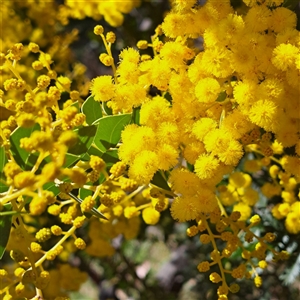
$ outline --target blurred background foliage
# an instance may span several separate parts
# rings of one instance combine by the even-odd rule
[[[201,244],[198,237],[186,238],[186,230],[191,224],[175,223],[167,210],[161,214],[160,222],[155,226],[142,225],[140,233],[136,239],[124,241],[122,236],[116,237],[112,244],[117,251],[112,257],[100,259],[89,256],[83,251],[77,251],[67,258],[70,264],[88,273],[89,278],[79,291],[70,294],[71,299],[96,299],[105,300],[112,299],[127,300],[131,299],[200,300],[214,300],[218,298],[215,294],[216,286],[208,280],[207,274],[199,273],[195,266],[199,261],[203,261],[211,250],[210,246]],[[111,31],[115,32],[117,40],[113,47],[113,54],[116,61],[121,50],[127,47],[134,47],[139,40],[149,40],[156,27],[163,21],[164,16],[170,8],[170,3],[165,0],[144,0],[124,16],[123,26],[115,28],[102,19],[85,16],[80,20],[70,16],[66,19],[62,17],[61,13],[66,1],[23,0],[25,1],[1,1],[1,50],[4,54],[14,43],[21,42],[25,44],[37,42],[43,51],[50,54],[54,62],[54,68],[59,75],[67,76],[73,80],[73,89],[78,89],[84,99],[88,96],[90,79],[99,75],[111,73],[111,69],[102,65],[99,60],[99,54],[105,51],[103,44],[93,32],[94,25],[101,24],[106,32]],[[264,230],[277,233],[282,249],[287,249],[292,252],[291,260],[275,264],[271,263],[262,275],[264,285],[258,289],[249,281],[240,281],[241,289],[238,295],[229,295],[230,299],[261,300],[300,300],[300,283],[299,279],[300,261],[300,247],[299,236],[285,236],[283,223],[271,217],[270,210],[264,204],[263,198],[261,204],[256,213],[264,216],[263,226],[256,228],[258,232]],[[27,66],[35,59],[31,53],[20,67],[20,71],[29,82],[35,80],[35,71],[28,72]],[[257,187],[266,180],[267,175],[259,173],[256,179]],[[232,4],[238,9],[244,9],[240,0],[232,0]],[[1,85],[8,76],[1,68]],[[295,2],[294,8],[299,16],[300,4]],[[271,199],[268,204],[276,203],[276,199]],[[89,4],[93,1],[81,1]],[[150,50],[143,50],[144,55]]]

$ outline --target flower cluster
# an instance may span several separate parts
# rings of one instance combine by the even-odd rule
[[[288,235],[300,234],[300,145],[299,117],[300,42],[296,14],[284,6],[283,0],[244,0],[243,10],[236,12],[229,0],[207,2],[172,0],[172,8],[149,41],[141,40],[136,45],[122,50],[116,64],[112,50],[117,40],[114,32],[105,30],[101,25],[94,26],[94,34],[103,41],[105,49],[99,56],[100,63],[112,69],[111,75],[101,75],[87,83],[82,65],[77,65],[72,73],[64,73],[70,52],[63,52],[76,37],[75,31],[50,43],[46,38],[51,32],[46,18],[41,18],[42,2],[33,7],[29,1],[17,2],[34,17],[39,28],[28,27],[13,11],[9,1],[3,5],[8,23],[15,22],[20,28],[16,42],[8,30],[3,41],[4,45],[0,58],[2,75],[0,94],[1,123],[0,130],[1,183],[0,210],[1,223],[7,232],[0,239],[14,263],[14,270],[8,265],[0,269],[2,299],[28,298],[67,299],[67,292],[79,289],[87,274],[65,263],[72,252],[81,251],[96,257],[111,256],[117,251],[112,239],[122,235],[126,240],[137,237],[142,219],[146,225],[156,225],[167,208],[174,221],[193,223],[185,232],[189,238],[199,235],[200,244],[212,248],[196,268],[201,272],[210,272],[209,280],[219,285],[216,292],[219,300],[227,300],[229,292],[238,293],[240,279],[252,279],[258,288],[264,283],[258,269],[266,269],[272,255],[274,261],[288,259],[289,254],[276,246],[276,233],[265,229],[261,215],[262,207],[270,212],[274,219],[282,222]],[[66,1],[56,17],[54,9],[47,10],[50,19],[66,24],[69,18],[91,17],[97,20],[102,16],[112,27],[123,24],[123,15],[139,5],[141,1],[107,2]],[[225,263],[234,255],[240,258],[231,265]],[[92,95],[84,100],[88,87]],[[51,264],[57,264],[55,269],[48,268]],[[259,226],[263,228],[258,233],[255,229]],[[18,42],[27,39],[29,44]]]

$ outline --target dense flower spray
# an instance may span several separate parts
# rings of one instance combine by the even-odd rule
[[[275,247],[276,233],[265,230],[259,235],[254,229],[263,225],[257,209],[258,203],[271,211],[273,218],[284,221],[286,232],[292,235],[300,234],[300,168],[299,107],[300,41],[296,13],[283,6],[283,1],[244,1],[244,10],[237,13],[228,1],[207,0],[204,5],[194,1],[172,0],[172,8],[149,41],[142,40],[137,43],[137,48],[129,47],[121,51],[118,64],[113,58],[112,47],[116,41],[116,34],[98,25],[94,28],[94,34],[102,40],[106,51],[99,54],[99,60],[113,71],[110,75],[100,75],[87,84],[79,65],[72,75],[62,75],[53,60],[54,50],[44,51],[34,38],[37,33],[30,32],[28,45],[6,40],[7,52],[0,54],[3,76],[0,93],[1,117],[1,182],[0,215],[7,237],[0,241],[16,265],[13,274],[7,266],[0,270],[1,294],[5,300],[21,297],[44,297],[48,299],[66,299],[68,291],[76,290],[86,278],[87,274],[66,264],[60,264],[57,269],[47,269],[51,262],[58,260],[65,262],[70,254],[83,249],[88,255],[101,257],[114,255],[116,248],[111,244],[114,238],[121,235],[127,240],[138,236],[141,220],[150,225],[158,224],[163,211],[168,209],[175,222],[192,222],[186,233],[189,238],[199,235],[200,243],[211,247],[207,257],[197,265],[198,272],[210,272],[209,281],[218,284],[216,291],[219,300],[227,299],[229,292],[238,293],[240,279],[252,278],[257,288],[263,284],[260,274],[257,270],[267,268],[270,253],[275,261],[289,258],[288,252]],[[141,1],[126,1],[121,6],[110,0],[106,3],[67,1],[60,8],[57,18],[65,25],[70,17],[82,19],[86,16],[98,19],[102,16],[113,26],[121,26],[124,14],[139,5]],[[237,252],[240,258],[238,266],[224,263]],[[258,184],[255,180],[262,172],[267,179]],[[77,36],[75,32],[68,37],[67,45]],[[152,47],[153,57],[142,52]],[[91,96],[83,100],[88,85]],[[59,57],[58,63],[66,58],[66,54]],[[62,95],[68,95],[67,101],[62,101]]]

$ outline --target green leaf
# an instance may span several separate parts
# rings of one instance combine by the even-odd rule
[[[86,197],[91,196],[93,195],[93,191],[87,189],[81,188],[79,190],[78,197],[82,199],[83,201]]]
[[[103,102],[102,105],[102,107],[104,111],[106,114],[111,116],[112,115],[113,115],[112,109],[111,108],[107,106],[107,102]]]
[[[49,182],[43,185],[43,190],[47,190],[53,192],[53,193],[56,197],[60,192],[59,187],[53,182]]]
[[[83,111],[81,112],[85,114],[87,124],[91,125],[93,122],[102,117],[102,110],[101,103],[97,101],[95,101],[93,96],[91,96],[87,98],[83,104],[81,110]]]
[[[3,170],[6,163],[7,163],[8,159],[7,159],[4,147],[0,147],[0,179],[4,180],[5,182],[5,178]],[[7,186],[1,182],[0,183],[0,193],[4,192],[8,190],[8,186]]]
[[[152,184],[165,190],[170,191],[171,191],[171,190],[168,184],[160,172],[161,171],[157,171],[154,175],[151,181]]]
[[[283,4],[282,5],[282,6],[291,10],[294,11],[296,7],[299,2],[299,0],[285,0]]]
[[[7,159],[4,147],[0,147],[0,175],[2,179],[3,174],[3,170],[5,165],[8,161],[8,159]]]
[[[76,101],[70,106],[72,106],[76,107],[79,112],[80,106],[79,108],[79,103],[80,102]]]
[[[0,215],[0,233],[1,231],[0,238],[0,259],[2,259],[4,253],[7,245],[10,233],[11,227],[11,221],[12,215]],[[5,204],[2,211],[11,211],[11,204]]]
[[[89,126],[84,126],[80,127],[73,131],[78,134],[77,135],[79,140],[78,141],[74,146],[69,149],[68,153],[79,156],[80,158],[84,156],[88,151],[94,141],[97,130],[97,126],[95,125],[91,125]]]
[[[219,95],[217,99],[215,100],[218,102],[223,102],[227,97],[227,93],[224,91],[222,91]]]
[[[132,123],[139,125],[140,125],[140,113],[141,107],[136,107],[138,108],[133,108],[132,119]]]
[[[72,167],[73,166],[80,160],[80,156],[68,153],[67,153],[65,157],[65,162],[63,166],[66,168]]]
[[[79,140],[76,145],[69,149],[69,153],[76,156],[80,159],[88,159],[88,155],[104,156],[103,160],[107,159],[111,163],[115,163],[118,159],[117,152],[109,152],[105,154],[110,147],[115,147],[121,138],[121,133],[125,126],[131,122],[132,114],[125,114],[123,115],[108,116],[99,119],[95,121],[92,125],[88,126],[83,126],[74,130],[77,134]]]
[[[105,162],[108,167],[110,167],[114,164],[119,161],[118,154],[118,150],[116,149],[112,150],[109,150],[107,151],[101,156],[102,158]]]
[[[17,129],[13,131],[12,135],[10,137],[11,146],[11,150],[13,154],[15,160],[20,167],[25,170],[31,170],[31,169],[34,165],[37,159],[39,154],[37,153],[30,153],[20,147],[20,140],[25,137],[30,137],[31,133],[35,131],[40,131],[40,127],[39,124],[35,124],[33,127],[29,128],[18,127]]]
[[[93,124],[97,125],[97,130],[94,142],[96,147],[102,152],[106,152],[110,147],[114,147],[120,141],[121,137],[121,133],[125,126],[131,123],[132,114],[125,114],[121,115],[108,116],[98,120]]]

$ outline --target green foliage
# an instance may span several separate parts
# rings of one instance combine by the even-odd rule
[[[99,101],[95,101],[93,96],[89,96],[84,102],[81,108],[82,113],[84,113],[86,117],[86,121],[88,125],[90,125],[95,121],[101,118],[102,116],[102,111],[101,104]]]
[[[6,248],[6,247],[9,237],[11,228],[11,224],[12,214],[14,214],[14,212],[12,210],[11,204],[5,204],[0,212],[0,258],[1,260]]]
[[[3,174],[3,169],[8,160],[6,156],[4,147],[0,147],[0,180],[5,180],[4,173]],[[7,191],[8,187],[5,185],[0,181],[0,193]]]

